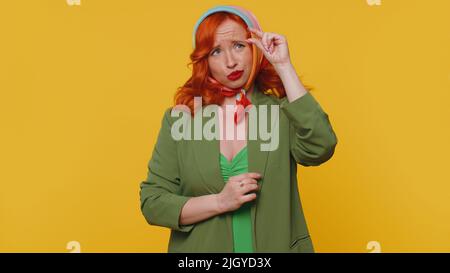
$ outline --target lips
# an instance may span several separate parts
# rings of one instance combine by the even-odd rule
[[[235,71],[231,73],[227,76],[228,79],[234,81],[238,79],[242,76],[243,72],[243,70],[237,70],[239,71]]]

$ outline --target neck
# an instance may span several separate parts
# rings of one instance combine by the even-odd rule
[[[247,98],[250,94],[254,93],[254,85],[253,83],[247,92],[246,94]]]
[[[236,100],[234,96],[232,97],[225,97],[223,103],[222,102],[223,107],[225,105],[235,105]]]

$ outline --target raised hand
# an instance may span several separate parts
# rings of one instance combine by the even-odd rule
[[[286,37],[280,34],[268,32],[263,32],[254,28],[248,27],[251,33],[253,33],[255,37],[253,38],[248,38],[246,41],[250,43],[254,43],[263,53],[269,62],[276,68],[280,66],[284,66],[290,64],[290,58],[287,40],[286,41]]]

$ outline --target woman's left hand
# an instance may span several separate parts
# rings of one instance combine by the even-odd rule
[[[263,53],[268,61],[273,65],[275,69],[286,65],[290,64],[290,59],[288,46],[286,37],[280,34],[265,32],[249,27],[248,28],[251,32],[255,34],[256,38],[248,38],[246,41],[250,43],[254,43]]]

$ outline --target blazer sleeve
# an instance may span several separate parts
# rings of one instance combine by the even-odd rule
[[[282,101],[280,107],[290,121],[290,150],[293,157],[298,164],[305,166],[317,166],[329,160],[333,155],[338,141],[335,133],[330,123],[328,116],[323,110],[311,93],[307,92],[305,95],[289,103],[287,99]]]
[[[148,170],[147,179],[140,184],[140,200],[141,210],[147,222],[151,225],[167,227],[177,231],[188,232],[194,227],[194,224],[188,225],[180,225],[179,218],[183,207],[190,197],[184,196],[180,194],[180,179],[177,156],[177,145],[171,134],[170,112],[171,108],[169,108],[164,115],[158,137],[150,160],[148,164]]]

